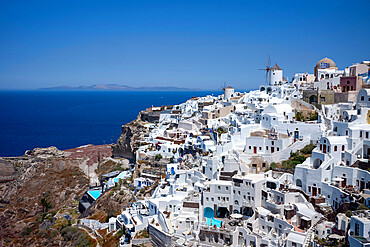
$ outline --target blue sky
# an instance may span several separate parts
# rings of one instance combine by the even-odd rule
[[[290,78],[294,72],[313,72],[313,67],[320,58],[327,56],[332,58],[341,69],[355,62],[370,59],[370,1],[286,1],[282,3],[278,1],[194,1],[190,0],[180,1],[93,1],[34,1],[0,0],[0,89],[28,89],[66,85],[74,86],[101,83],[114,83],[135,86],[172,86],[218,90],[225,81],[230,85],[240,89],[255,88],[264,81],[264,72],[257,70],[264,67],[267,54],[284,69],[284,75]]]

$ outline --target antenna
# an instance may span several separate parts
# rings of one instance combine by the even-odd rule
[[[265,78],[265,82],[267,85],[270,81],[271,75],[271,64],[270,55],[267,55],[266,60],[266,68],[262,69],[258,69],[261,70],[262,70],[266,71]]]

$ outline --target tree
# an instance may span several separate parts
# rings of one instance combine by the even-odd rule
[[[50,200],[47,199],[49,198],[43,197],[40,202],[40,203],[43,208],[43,212],[47,212],[51,207],[52,209],[52,204]]]

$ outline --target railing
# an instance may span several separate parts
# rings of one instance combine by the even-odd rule
[[[325,216],[322,217],[318,220],[320,221],[318,221],[308,229],[306,237],[303,244],[303,247],[308,247],[313,240],[314,236],[314,228],[319,224],[323,222],[326,218]]]

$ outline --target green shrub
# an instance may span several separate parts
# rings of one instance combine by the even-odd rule
[[[91,245],[85,233],[81,230],[76,227],[71,226],[67,226],[61,230],[61,234],[65,241],[67,241],[72,242],[71,246],[91,246]]]
[[[158,161],[162,159],[163,158],[161,154],[156,154],[155,156],[155,160]]]
[[[360,206],[356,209],[359,210],[368,210],[369,208],[364,204],[363,204],[359,205]]]
[[[273,170],[277,168],[278,167],[276,163],[274,162],[273,161],[270,165],[270,169]]]
[[[317,114],[316,110],[314,114],[310,114],[309,120],[312,121],[318,120],[318,112]]]
[[[353,211],[349,210],[346,212],[346,216],[350,218],[352,216],[352,212]]]
[[[304,116],[303,118],[302,112],[298,111],[296,111],[295,114],[295,120],[298,121],[304,121]]]
[[[122,229],[118,230],[116,234],[118,237],[118,238],[122,237],[124,233]]]
[[[302,150],[301,148],[300,152],[307,155],[308,154],[312,154],[312,150],[316,147],[312,144],[310,144],[306,145]]]

